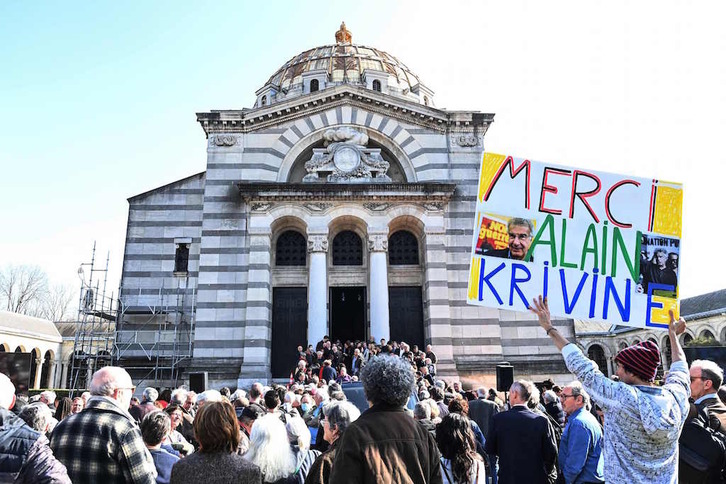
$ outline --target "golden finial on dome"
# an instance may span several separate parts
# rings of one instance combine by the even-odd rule
[[[339,30],[335,34],[336,43],[346,43],[350,44],[352,41],[352,35],[350,31],[348,31],[344,22],[342,22]]]

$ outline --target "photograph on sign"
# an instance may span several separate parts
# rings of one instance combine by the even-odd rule
[[[669,308],[678,312],[678,276],[681,230],[682,189],[680,184],[563,166],[504,155],[484,153],[480,173],[467,299],[472,304],[526,312],[533,298],[541,294],[547,296],[553,316],[604,321],[635,327],[667,327]]]

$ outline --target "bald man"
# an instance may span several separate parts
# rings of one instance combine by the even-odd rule
[[[135,483],[152,484],[156,482],[157,472],[151,455],[144,444],[140,431],[128,411],[131,398],[135,389],[130,376],[123,368],[109,366],[101,369],[94,373],[90,386],[91,396],[83,412],[70,416],[60,422],[52,434],[51,446],[56,457],[65,465],[74,484],[91,483]]]

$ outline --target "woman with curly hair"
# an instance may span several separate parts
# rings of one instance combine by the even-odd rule
[[[473,434],[467,417],[457,413],[452,413],[444,417],[436,429],[436,439],[441,455],[441,465],[443,484],[486,484],[485,466],[483,460],[477,453]]]

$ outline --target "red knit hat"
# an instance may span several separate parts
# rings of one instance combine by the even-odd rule
[[[647,340],[626,348],[617,353],[615,360],[620,363],[629,367],[637,376],[646,381],[653,381],[656,375],[657,369],[661,362],[661,357],[659,349],[655,343]]]

